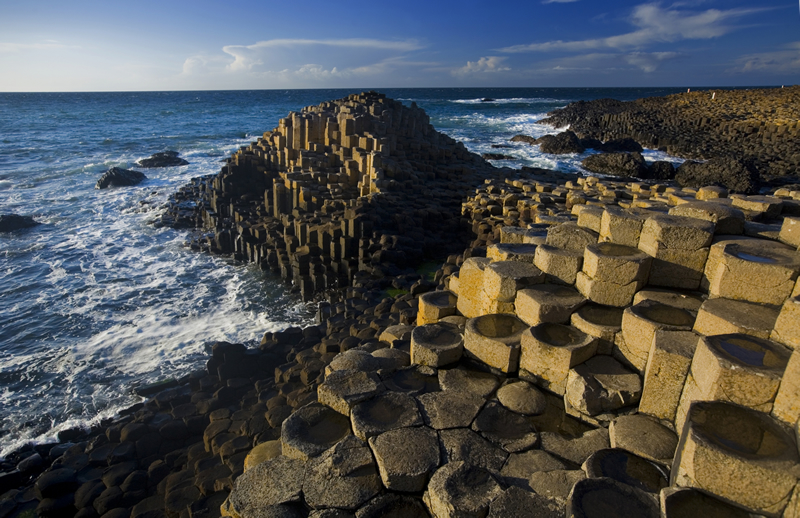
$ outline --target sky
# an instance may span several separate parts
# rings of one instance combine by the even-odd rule
[[[295,88],[484,87],[749,86],[800,84],[800,2],[793,0],[733,0],[623,1],[571,0],[473,1],[408,0],[403,2],[288,0],[276,1],[148,0],[126,1],[58,0],[0,0],[0,92],[274,89]]]

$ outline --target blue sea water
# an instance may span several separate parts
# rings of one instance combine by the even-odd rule
[[[194,176],[216,173],[223,158],[271,128],[289,112],[355,92],[348,90],[0,94],[0,213],[31,215],[42,224],[34,229],[0,234],[0,457],[28,442],[53,441],[58,431],[75,426],[88,426],[140,400],[131,390],[136,385],[185,374],[203,366],[207,344],[219,340],[253,343],[266,331],[310,323],[313,310],[289,293],[282,281],[251,266],[236,265],[229,259],[200,254],[185,248],[186,232],[150,226],[170,194]],[[674,93],[680,89],[385,89],[386,95],[426,109],[435,128],[465,143],[472,152],[501,152],[516,158],[497,165],[545,167],[577,171],[583,155],[549,156],[524,143],[499,150],[491,148],[520,133],[537,136],[557,131],[536,123],[549,111],[573,101],[608,97],[624,100]],[[149,178],[137,187],[95,191],[96,180],[111,166],[142,170]],[[163,150],[177,150],[190,165],[158,169],[137,169],[136,161]],[[662,153],[647,151],[648,160],[667,158]]]

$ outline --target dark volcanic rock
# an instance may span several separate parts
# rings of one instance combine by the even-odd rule
[[[631,152],[642,152],[643,148],[640,144],[631,138],[622,138],[620,139],[613,139],[601,144],[601,146],[597,149],[608,153]]]
[[[165,152],[154,153],[150,158],[140,159],[137,163],[144,168],[155,168],[187,165],[190,163],[179,157],[179,153],[174,151],[163,151]]]
[[[655,161],[648,168],[647,174],[644,178],[656,180],[664,180],[673,179],[675,176],[675,169],[672,163],[667,161]]]
[[[0,216],[0,232],[8,232],[20,229],[28,228],[39,225],[31,216],[22,216],[14,214],[4,214]]]
[[[582,161],[582,166],[588,170],[596,173],[628,177],[645,178],[648,171],[644,159],[640,153],[629,153],[604,153],[590,156]]]
[[[113,167],[105,172],[96,184],[95,189],[103,189],[111,187],[120,187],[137,185],[146,179],[146,176],[142,172],[115,167]]]
[[[716,158],[704,163],[690,161],[684,162],[677,170],[675,180],[683,187],[700,187],[708,185],[720,185],[732,192],[750,194],[758,192],[760,180],[758,172],[751,166],[738,160],[729,158]]]
[[[520,135],[513,136],[510,140],[512,142],[523,142],[527,143],[531,145],[535,145],[537,143],[537,139],[533,137],[525,135]]]
[[[540,150],[545,153],[556,154],[582,153],[585,149],[577,135],[570,130],[554,135],[545,135],[537,139],[536,143],[540,145]]]
[[[484,153],[480,156],[487,160],[513,160],[517,158],[512,156],[503,154],[493,153]]]

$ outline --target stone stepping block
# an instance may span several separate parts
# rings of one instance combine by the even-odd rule
[[[452,293],[448,291],[433,291],[421,295],[419,298],[417,318],[417,326],[436,323],[442,318],[456,314],[457,297]]]
[[[577,273],[575,286],[582,295],[593,302],[604,305],[620,307],[624,307],[630,304],[637,290],[643,286],[647,278],[652,258],[645,253],[631,247],[609,243],[603,243],[588,246],[584,253],[583,270]]]
[[[588,478],[598,478],[607,477],[657,496],[661,490],[669,485],[669,473],[666,468],[623,449],[612,448],[598,451],[591,455],[583,464],[582,468]]]
[[[739,209],[724,203],[716,202],[695,201],[681,204],[669,210],[669,215],[686,217],[704,220],[714,223],[715,227],[715,234],[720,235],[740,235],[744,233],[745,214]]]
[[[475,432],[467,428],[444,429],[439,431],[440,444],[443,460],[442,464],[461,461],[468,462],[473,465],[480,466],[497,472],[501,469],[509,456],[507,452],[497,447]]]
[[[659,507],[655,499],[643,491],[609,478],[588,478],[576,483],[568,499],[566,517],[571,518],[628,518],[632,517],[643,518],[659,518],[660,514]]]
[[[514,485],[527,490],[532,490],[529,483],[529,479],[534,473],[558,470],[569,470],[570,468],[567,463],[544,451],[540,450],[530,450],[522,453],[516,453],[509,455],[507,460],[500,471],[505,480],[508,485]]]
[[[527,491],[518,487],[512,486],[490,504],[488,518],[524,517],[531,518],[563,518],[564,514],[564,506],[553,500],[541,495]]]
[[[395,429],[422,425],[423,421],[415,398],[405,393],[395,392],[387,392],[371,399],[360,403],[354,406],[351,412],[351,423],[354,434],[363,441]]]
[[[752,196],[736,197],[731,199],[733,206],[746,211],[761,213],[764,218],[769,219],[775,218],[780,215],[783,206],[783,202],[780,198],[772,196],[750,195]]]
[[[282,446],[280,440],[273,440],[271,441],[267,441],[257,445],[250,451],[245,459],[244,466],[244,470],[245,472],[261,463],[279,456],[282,454]]]
[[[599,234],[586,228],[579,227],[576,223],[563,223],[549,228],[547,234],[546,244],[560,248],[575,251],[583,251],[585,247],[598,242]]]
[[[380,371],[392,372],[410,365],[410,354],[407,352],[397,348],[383,347],[372,352],[372,356],[378,360],[380,365]]]
[[[601,225],[602,215],[604,211],[602,207],[586,205],[574,205],[572,208],[572,213],[577,215],[577,225],[580,227],[586,228],[595,232],[599,233],[601,229]]]
[[[700,284],[714,231],[714,224],[708,221],[692,218],[664,215],[649,216],[644,225],[638,247],[653,258],[648,279],[649,285],[688,289],[696,289]]]
[[[553,432],[540,432],[540,448],[544,451],[570,462],[579,467],[590,455],[596,451],[610,447],[609,436],[608,430],[604,428],[599,428],[585,432],[579,437],[571,437]]]
[[[375,372],[381,368],[380,360],[376,358],[369,352],[359,349],[350,349],[337,355],[325,368],[326,377],[336,371],[350,371]]]
[[[426,366],[414,365],[405,368],[399,369],[395,372],[387,373],[381,372],[380,375],[382,382],[388,391],[397,392],[402,392],[411,395],[416,395],[439,390],[439,382],[436,369]]]
[[[770,306],[743,301],[723,298],[713,298],[705,301],[699,310],[693,328],[695,332],[707,336],[736,333],[742,333],[765,339],[769,338],[777,320],[780,312],[777,308]]]
[[[791,354],[790,350],[778,343],[742,334],[732,334],[709,337],[701,337],[690,368],[692,383],[687,383],[679,406],[677,429],[682,429],[684,416],[691,402],[701,400],[715,401],[713,400],[727,401],[765,412],[770,412]]]
[[[387,343],[390,345],[399,340],[409,339],[411,331],[414,329],[414,326],[398,324],[399,325],[392,325],[386,328],[379,336],[379,341]],[[441,292],[430,292],[433,293],[443,293]]]
[[[480,303],[482,298],[484,273],[485,270],[492,261],[487,258],[469,257],[462,265],[458,276],[457,305],[457,309],[459,313],[468,318],[472,318],[481,315],[481,310]]]
[[[463,516],[486,516],[491,502],[502,495],[503,491],[500,475],[493,471],[463,462],[451,462],[438,469],[431,478],[423,499],[430,513],[438,518],[455,518]]]
[[[233,512],[232,516],[250,516],[262,508],[292,502],[300,502],[303,485],[306,461],[280,456],[259,464],[238,477],[228,498],[226,506]]]
[[[572,489],[577,482],[586,478],[586,474],[581,470],[566,470],[537,471],[532,474],[529,480],[529,485],[536,494],[542,495],[554,500],[559,503],[565,504]]]
[[[713,298],[721,297],[765,304],[782,305],[791,294],[800,272],[800,256],[794,251],[771,246],[771,247],[760,246],[760,241],[731,243],[723,245],[719,258],[705,270],[709,283],[709,295]]]
[[[493,261],[512,261],[533,264],[535,255],[537,248],[537,244],[507,243],[501,243],[488,246],[486,256]],[[529,235],[539,235],[538,231],[531,232],[529,229],[524,231]]]
[[[671,465],[678,442],[678,437],[673,431],[659,423],[656,419],[646,415],[640,414],[636,415],[621,416],[610,423],[609,430],[610,441],[612,448],[620,448],[652,461],[667,465]]]
[[[443,369],[438,371],[438,379],[442,390],[447,391],[453,391],[473,393],[485,398],[492,394],[500,384],[498,377],[491,373],[462,368],[455,368],[451,369]]]
[[[423,491],[431,474],[440,466],[440,454],[438,434],[428,427],[414,427],[391,430],[369,439],[369,443],[376,460],[383,485],[389,490],[405,492],[419,492]]]
[[[430,516],[426,509],[424,504],[420,499],[412,497],[394,494],[381,494],[360,508],[355,514],[355,518],[382,518],[386,517],[391,518],[429,518]],[[318,518],[338,518],[339,515],[324,515]],[[314,518],[313,512],[308,518]]]
[[[544,284],[519,291],[515,300],[516,314],[522,321],[531,326],[546,322],[563,324],[568,322],[572,313],[581,307],[586,301],[585,297],[573,288],[551,284]]]
[[[443,323],[436,323],[416,326],[411,334],[411,363],[436,367],[441,367],[456,363],[460,360],[463,353],[464,339],[463,332],[455,325]]]
[[[699,338],[698,334],[688,331],[679,331],[657,330],[654,336],[644,376],[644,384],[641,399],[639,403],[639,411],[669,422],[674,422],[680,400]]]
[[[548,245],[541,245],[537,247],[534,259],[534,265],[545,273],[545,278],[548,283],[571,285],[575,284],[577,274],[581,270],[583,263],[583,251],[577,251],[563,249]]]
[[[508,380],[497,392],[497,399],[504,407],[513,412],[525,415],[541,415],[546,411],[547,405],[547,401],[545,395],[533,385],[525,381],[520,380],[518,381]]]
[[[688,311],[693,314],[696,314],[704,301],[702,295],[698,292],[687,292],[677,291],[661,288],[646,288],[636,293],[632,304],[636,305],[645,300],[651,300],[659,303]]]
[[[336,508],[355,510],[379,493],[382,487],[380,477],[371,451],[367,444],[354,436],[349,436],[319,456],[309,461],[306,466],[303,487],[305,502],[313,509]]]
[[[424,394],[418,397],[423,418],[426,425],[438,430],[453,428],[468,427],[485,403],[485,397],[472,393],[462,393],[449,390]]]
[[[775,418],[779,419],[790,425],[797,423],[800,418],[800,351],[793,351],[786,368],[773,405],[772,414]]]
[[[560,395],[565,393],[568,375],[571,368],[584,362],[596,354],[597,344],[597,339],[575,328],[565,325],[550,323],[541,323],[524,331],[521,338],[521,349],[519,377]]]
[[[521,415],[510,411],[494,400],[484,406],[473,422],[471,428],[496,445],[510,453],[515,453],[528,450],[536,446],[539,438],[534,427],[528,419]]]
[[[489,300],[504,302],[513,302],[518,290],[526,288],[544,282],[544,273],[532,264],[515,261],[500,261],[489,264],[484,271],[484,282],[483,287],[485,295]]]
[[[627,285],[632,282],[643,282],[648,276],[651,257],[637,248],[611,243],[598,243],[585,247],[582,272],[596,281],[610,282],[622,286]]]
[[[707,293],[710,285],[709,281],[712,274],[717,271],[723,256],[723,252],[726,246],[732,244],[740,244],[749,248],[754,247],[759,250],[776,249],[785,253],[791,253],[796,251],[794,247],[788,246],[778,241],[758,237],[738,236],[721,236],[715,238],[710,248],[701,284],[701,288]],[[752,222],[746,222],[746,231],[748,226]]]
[[[619,358],[640,372],[644,372],[652,345],[654,335],[657,330],[686,331],[691,331],[695,321],[695,317],[687,311],[657,302],[646,300],[624,310],[622,321],[622,341],[618,343],[616,352],[619,354]]]
[[[368,372],[345,370],[347,371],[336,371],[326,376],[325,380],[317,389],[318,398],[319,402],[332,408],[343,415],[348,416],[353,406],[360,402],[371,398],[385,391],[386,388],[376,372]]]
[[[570,316],[570,324],[577,329],[585,333],[598,339],[597,348],[597,354],[611,354],[617,333],[621,332],[621,324],[624,309],[615,307],[592,304],[586,304]]]
[[[643,225],[646,218],[639,214],[633,213],[619,207],[607,206],[604,211],[601,218],[600,235],[600,241],[614,243],[634,247],[638,246]]]
[[[281,440],[282,454],[287,457],[299,459],[304,461],[317,456],[333,446],[346,436],[351,433],[350,420],[340,413],[328,407],[318,403],[313,403],[299,409],[283,422],[281,429]]]
[[[782,343],[796,350],[800,348],[800,296],[794,296],[785,301],[781,309],[770,336],[772,340]]]
[[[491,314],[469,319],[465,328],[464,343],[465,355],[503,373],[516,373],[519,367],[520,339],[523,332],[528,326],[522,321],[513,315],[501,314]]]
[[[641,397],[642,387],[641,379],[637,373],[629,370],[610,356],[596,356],[570,370],[567,381],[567,386],[565,394],[565,401],[580,413],[590,416],[597,416],[624,408],[636,404]]]
[[[789,429],[766,414],[731,403],[705,401],[692,404],[688,413],[680,444],[672,469],[671,485],[693,487],[721,498],[756,513],[771,516],[779,516],[787,505],[797,481],[796,475],[800,458],[794,437]]]
[[[729,192],[724,186],[708,186],[700,187],[695,194],[695,198],[699,200],[704,200],[723,199],[728,197]]]
[[[694,518],[699,516],[705,518],[753,518],[751,513],[722,501],[702,491],[692,488],[667,487],[660,492],[660,502],[663,516],[670,518]]]
[[[800,248],[800,217],[786,216],[783,220],[779,237],[780,241],[795,248]]]

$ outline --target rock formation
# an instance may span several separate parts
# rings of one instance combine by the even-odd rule
[[[39,225],[39,223],[29,216],[23,216],[15,214],[0,214],[0,232],[9,232],[22,229],[29,228]]]
[[[189,164],[189,162],[179,157],[179,153],[174,151],[165,151],[156,153],[147,158],[138,160],[137,163],[140,167],[147,168],[156,168],[180,166]]]
[[[137,185],[146,179],[146,176],[142,173],[137,171],[124,169],[117,167],[112,167],[104,173],[95,185],[95,189],[104,189],[114,187],[120,187]]]

